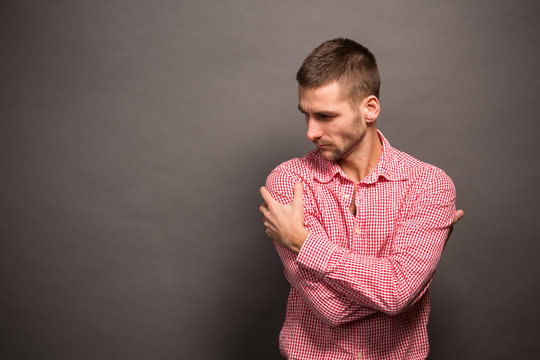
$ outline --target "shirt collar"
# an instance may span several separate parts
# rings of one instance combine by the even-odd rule
[[[399,161],[399,152],[391,146],[387,140],[379,130],[377,130],[379,138],[382,144],[382,148],[381,155],[375,167],[368,176],[361,181],[361,183],[370,184],[377,182],[381,176],[391,181],[398,181],[408,179]],[[317,149],[313,150],[317,160],[313,176],[316,180],[322,183],[328,183],[337,175],[349,180],[349,178],[343,171],[336,161],[328,161],[319,156]]]

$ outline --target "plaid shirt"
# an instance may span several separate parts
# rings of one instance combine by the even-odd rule
[[[452,181],[443,171],[393,148],[379,131],[383,147],[381,157],[372,172],[358,184],[357,193],[353,196],[355,185],[336,163],[323,160],[316,149],[300,159],[293,159],[278,166],[267,178],[266,186],[276,200],[284,204],[292,201],[294,183],[302,181],[304,188],[304,207],[305,225],[310,232],[298,255],[281,246],[275,246],[283,264],[285,276],[291,285],[284,325],[280,335],[280,350],[287,359],[393,359],[425,359],[429,350],[427,327],[430,305],[428,287],[442,252],[455,209],[455,190]],[[356,217],[349,210],[354,198],[356,206]]]

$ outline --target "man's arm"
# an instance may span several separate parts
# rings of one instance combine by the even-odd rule
[[[276,249],[281,259],[284,266],[284,273],[286,278],[290,284],[298,293],[314,314],[322,321],[331,326],[336,326],[368,316],[377,311],[366,307],[360,306],[348,300],[336,290],[331,288],[319,279],[311,272],[298,266],[295,261],[296,254],[286,248],[276,244]]]
[[[459,214],[454,214],[455,191],[452,182],[443,172],[438,170],[429,174],[429,179],[423,179],[423,185],[416,189],[416,198],[405,221],[400,225],[393,241],[393,247],[389,256],[383,257],[366,256],[352,253],[348,250],[339,248],[334,242],[330,240],[322,227],[314,217],[305,217],[310,233],[305,242],[289,244],[290,240],[299,241],[293,236],[281,236],[285,229],[277,227],[270,227],[271,236],[276,242],[293,250],[300,247],[300,251],[295,260],[296,266],[311,273],[331,289],[346,302],[353,303],[360,307],[366,307],[389,314],[397,314],[411,304],[422,295],[430,281],[443,248],[454,218],[459,218]],[[282,215],[279,206],[274,206],[265,213],[266,221],[272,223]],[[297,204],[291,203],[297,209]]]
[[[296,260],[296,253],[278,243],[275,243],[277,252],[283,264],[285,277],[293,288],[298,291],[304,301],[318,318],[331,326],[335,326],[373,314],[375,310],[358,305],[346,299],[334,289],[323,283],[319,277],[307,269],[300,267]],[[260,211],[268,216],[268,202],[273,201],[272,209],[276,209],[275,205],[284,205],[283,211],[280,215],[280,220],[272,219],[280,225],[264,220],[268,237],[273,238],[277,226],[291,228],[289,238],[293,235],[303,237],[303,241],[309,234],[309,230],[305,229],[303,211],[304,207],[303,195],[298,192],[302,188],[296,185],[296,197],[293,188],[300,179],[289,174],[274,170],[267,179],[266,188],[261,188],[261,194],[266,203],[261,206]],[[291,205],[295,206],[295,213],[290,212]],[[294,204],[292,199],[297,199]]]

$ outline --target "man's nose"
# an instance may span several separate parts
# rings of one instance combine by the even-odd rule
[[[319,123],[318,125],[317,122],[312,119],[307,119],[307,131],[306,135],[309,140],[313,142],[321,137],[322,137],[322,130]]]

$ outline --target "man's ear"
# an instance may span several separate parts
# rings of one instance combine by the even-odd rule
[[[371,123],[375,121],[378,117],[380,112],[380,105],[377,97],[373,95],[370,95],[364,99],[364,105],[363,103],[365,114],[365,119],[366,123]]]

